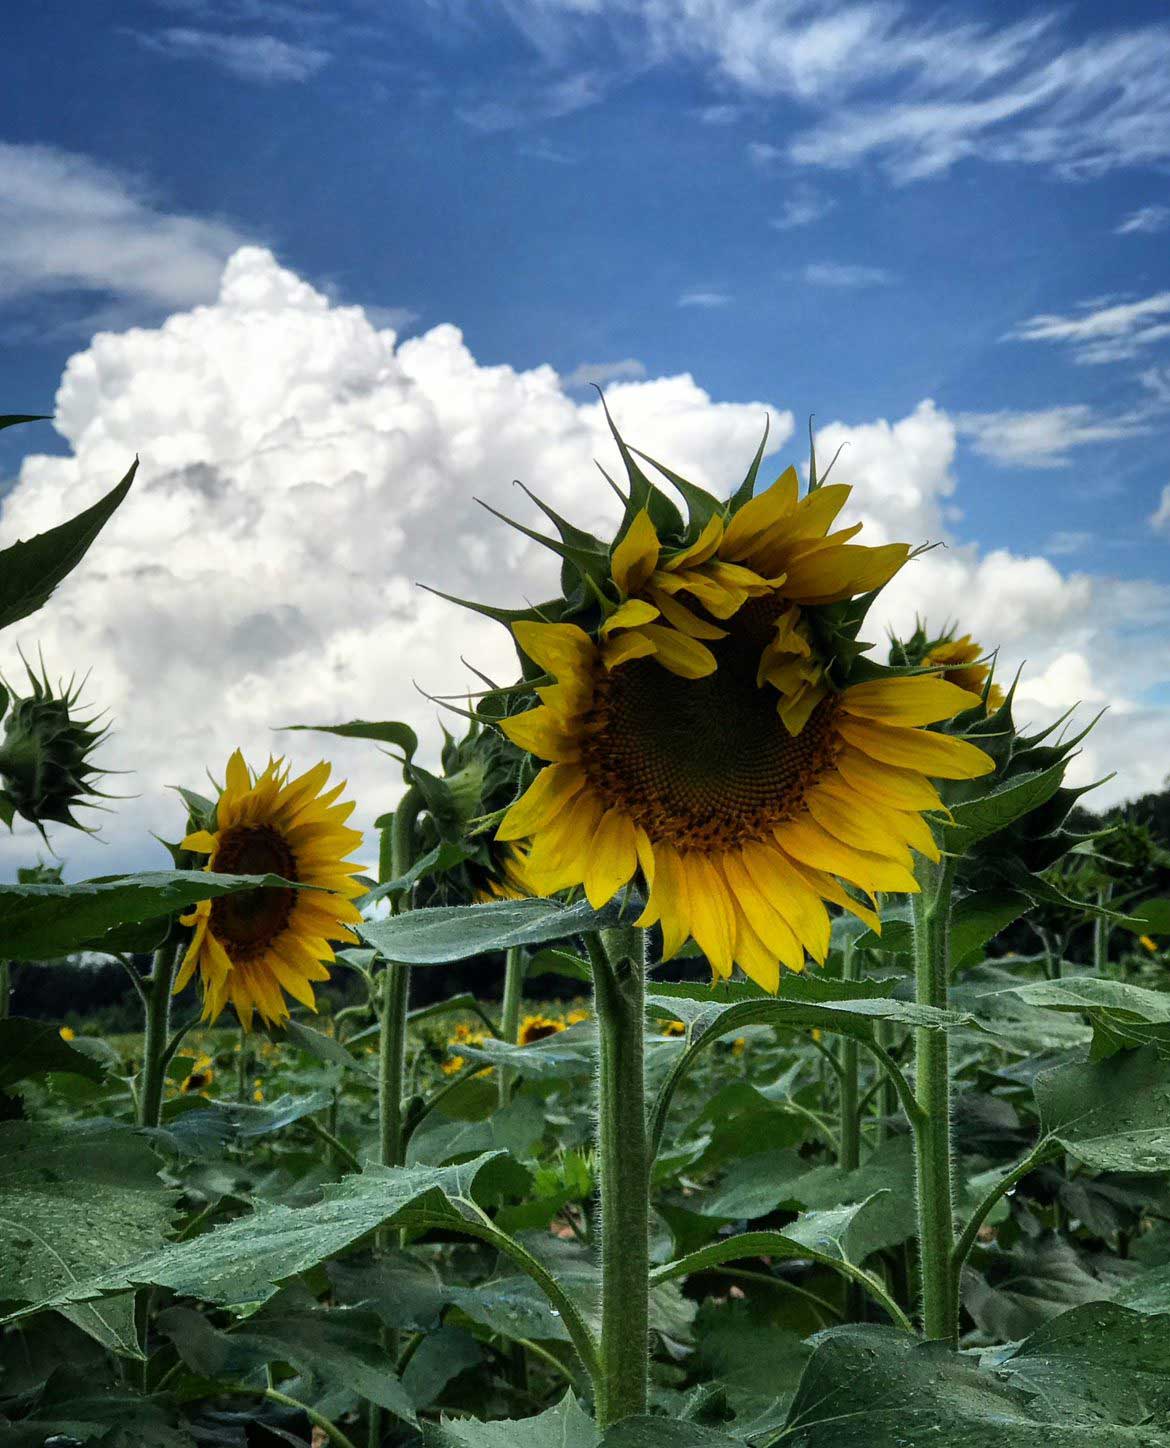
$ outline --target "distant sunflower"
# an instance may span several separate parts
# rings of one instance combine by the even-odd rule
[[[989,713],[995,713],[1005,702],[1005,692],[997,685],[987,686],[992,672],[991,663],[987,662],[987,651],[967,633],[955,638],[953,626],[946,628],[942,634],[933,639],[928,636],[922,623],[918,621],[914,632],[908,639],[892,639],[889,662],[896,665],[928,668],[938,671],[941,677],[961,688],[982,696],[987,689],[986,707]]]
[[[182,841],[184,849],[209,854],[208,871],[236,874],[276,874],[293,882],[319,888],[302,890],[258,889],[201,902],[181,920],[195,929],[174,988],[181,991],[198,968],[204,992],[203,1020],[214,1021],[230,1002],[246,1030],[251,1028],[254,1011],[268,1024],[278,1024],[290,1017],[285,992],[311,1009],[316,1009],[311,982],[327,980],[334,955],[331,942],[357,943],[349,926],[361,918],[352,901],[363,889],[352,877],[361,868],[344,857],[361,843],[361,833],[344,825],[355,804],[335,803],[345,783],[323,792],[331,767],[323,762],[294,780],[282,759],[272,760],[260,775],[251,775],[239,750],[228,762],[225,786],[216,805],[214,828],[195,831]]]
[[[211,1085],[214,1079],[213,1061],[210,1055],[202,1054],[193,1063],[191,1071],[182,1081],[179,1087],[180,1094],[192,1094],[204,1091]]]
[[[692,936],[718,975],[727,977],[735,964],[767,990],[777,989],[780,965],[801,971],[807,953],[823,962],[830,942],[829,902],[878,927],[877,913],[839,882],[865,894],[916,891],[912,850],[937,861],[940,851],[922,813],[945,808],[931,779],[970,779],[992,771],[992,758],[962,739],[926,728],[980,705],[980,697],[933,674],[890,671],[858,660],[865,647],[854,640],[869,599],[908,559],[908,544],[869,548],[850,543],[858,527],[827,533],[850,492],[846,486],[820,487],[800,500],[792,469],[761,495],[722,506],[686,483],[686,496],[708,498],[710,517],[692,522],[693,543],[668,549],[650,516],[656,494],[635,510],[609,557],[608,578],[592,579],[602,615],[575,608],[581,623],[516,620],[510,626],[524,657],[553,683],[533,682],[539,706],[497,720],[506,737],[547,764],[500,821],[497,841],[529,841],[526,872],[542,896],[580,885],[597,909],[641,873],[650,895],[638,925],[661,924],[668,959]]]
[[[541,1014],[532,1014],[525,1017],[521,1022],[518,1033],[518,1045],[527,1046],[565,1030],[566,1026],[563,1021]]]

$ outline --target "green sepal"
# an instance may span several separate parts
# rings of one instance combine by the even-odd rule
[[[631,451],[614,424],[603,394],[598,387],[598,393],[606,420],[626,468],[630,489],[625,516],[618,540],[625,534],[636,515],[645,507],[661,538],[664,533],[682,536],[684,532],[683,519],[672,501],[650,481],[638,465]]]
[[[724,513],[724,505],[715,497],[699,486],[691,482],[636,447],[630,450],[650,464],[665,476],[685,500],[688,508],[688,522],[684,540],[689,544],[696,539],[713,516]]]
[[[733,515],[753,497],[757,478],[764,454],[770,429],[770,415],[766,414],[763,434],[755,455],[744,479],[732,494],[728,502],[729,511]]]
[[[0,415],[0,430],[12,426],[39,420],[52,420],[50,415],[33,415],[12,414],[8,415]]]

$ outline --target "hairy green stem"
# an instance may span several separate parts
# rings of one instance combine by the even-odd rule
[[[954,1219],[950,1097],[949,1036],[946,1029],[916,1028],[915,1096],[921,1115],[914,1120],[919,1258],[924,1336],[957,1346],[958,1312],[954,1263]],[[924,861],[919,875],[922,891],[912,897],[916,999],[919,1004],[945,1009],[948,997],[951,902],[956,862],[949,859],[937,865]]]
[[[597,1415],[600,1428],[647,1410],[649,1325],[649,1159],[644,1075],[645,963],[639,933],[629,929],[606,932],[604,940],[588,936],[599,1036],[598,1129],[602,1288],[601,1372],[597,1396]]]
[[[859,1168],[861,1142],[859,1096],[859,1045],[855,1038],[842,1035],[839,1046],[840,1074],[838,1097],[840,1110],[838,1164],[841,1169],[851,1171]],[[848,939],[843,950],[842,979],[847,982],[859,979],[855,957],[855,942]]]
[[[379,1115],[379,1163],[384,1166],[403,1165],[406,1143],[404,1128],[404,1087],[410,966],[387,960],[383,975],[380,1016],[378,1087]],[[379,859],[379,884],[404,875],[416,860],[416,822],[426,803],[420,790],[412,785],[407,789],[394,812],[390,825],[382,830]],[[380,1448],[385,1414],[379,1405],[370,1404],[368,1426],[368,1448]],[[384,1344],[389,1359],[394,1362],[398,1353],[398,1335],[395,1329],[385,1329]],[[389,906],[394,915],[410,908],[409,889]],[[383,1249],[400,1234],[384,1229],[377,1234],[378,1245]]]
[[[501,1025],[502,1039],[512,1044],[518,1043],[523,994],[525,959],[523,947],[513,946],[506,951],[505,976]],[[498,1070],[499,1104],[504,1107],[510,1100],[516,1078],[514,1070],[500,1066]]]
[[[1093,947],[1094,970],[1103,977],[1108,971],[1110,929],[1108,921],[1104,915],[1098,914],[1094,922]],[[1102,884],[1097,890],[1097,903],[1099,908],[1103,909],[1107,907],[1111,896],[1111,886]]]
[[[169,1032],[173,981],[182,947],[165,943],[155,952],[153,966],[147,989],[147,1001],[143,1045],[143,1076],[139,1099],[139,1125],[146,1127],[157,1127],[160,1122]]]

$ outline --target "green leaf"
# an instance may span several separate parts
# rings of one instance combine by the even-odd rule
[[[260,1204],[254,1212],[188,1241],[170,1244],[158,1251],[64,1287],[37,1304],[42,1307],[93,1299],[134,1286],[156,1285],[170,1288],[177,1293],[227,1305],[262,1301],[272,1296],[279,1284],[328,1260],[382,1225],[421,1223],[454,1227],[476,1219],[473,1193],[479,1176],[507,1154],[495,1152],[449,1167],[371,1168],[324,1187],[324,1200],[304,1208]]]
[[[1144,934],[1154,936],[1170,936],[1170,898],[1161,898],[1146,901],[1136,907],[1116,923],[1139,935]]]
[[[1066,976],[1058,980],[1037,982],[1011,987],[1014,994],[1030,1005],[1115,1020],[1123,1024],[1129,1020],[1160,1024],[1170,1024],[1170,993],[1152,990],[1114,979],[1091,976]]]
[[[0,1092],[29,1076],[52,1072],[72,1073],[100,1083],[105,1074],[100,1064],[62,1039],[56,1026],[45,1022],[12,1017],[0,1019]]]
[[[467,1419],[442,1419],[439,1424],[425,1424],[423,1430],[424,1448],[598,1448],[599,1434],[597,1427],[579,1406],[573,1394],[569,1391],[559,1404],[535,1417],[526,1419],[483,1422]]]
[[[131,1129],[98,1119],[59,1127],[23,1121],[0,1123],[0,1299],[15,1302],[41,1301],[64,1292],[67,1303],[60,1309],[78,1326],[113,1351],[139,1357],[132,1300],[127,1296],[88,1305],[68,1305],[75,1284],[109,1267],[161,1245],[174,1198],[158,1178],[159,1163],[145,1140]]]
[[[420,879],[447,872],[473,856],[476,850],[460,843],[443,841],[419,859],[406,871],[392,879],[380,882],[355,902],[359,909],[364,909],[387,896],[397,895],[407,890]]]
[[[296,1020],[291,1019],[284,1024],[283,1039],[291,1045],[328,1064],[334,1064],[368,1077],[374,1074],[342,1044],[333,1037],[316,1030]],[[281,1040],[281,1034],[276,1032],[273,1039]]]
[[[230,1333],[218,1331],[197,1311],[172,1307],[158,1315],[157,1326],[174,1344],[185,1364],[195,1373],[212,1380],[242,1379],[267,1364],[288,1362],[312,1378],[315,1398],[327,1389],[344,1388],[412,1423],[416,1421],[413,1405],[397,1376],[389,1369],[376,1315],[350,1308],[315,1309],[291,1292],[292,1306],[280,1299]]]
[[[356,927],[359,934],[387,958],[401,963],[427,965],[444,964],[516,945],[533,945],[601,929],[636,918],[643,903],[631,897],[624,910],[613,903],[596,912],[584,901],[568,906],[546,899],[507,900],[478,905],[424,908],[376,922],[366,922]]]
[[[79,1443],[99,1443],[104,1448],[196,1448],[196,1440],[178,1421],[178,1406],[170,1394],[144,1396],[120,1382],[102,1380],[100,1368],[96,1374],[70,1366],[53,1371],[38,1397],[32,1415],[14,1423],[3,1417],[2,1441],[5,1448],[72,1448]]]
[[[1088,1271],[1070,1244],[1053,1232],[1034,1240],[1024,1240],[1011,1252],[994,1249],[979,1251],[962,1277],[963,1303],[980,1329],[997,1342],[1018,1340],[1072,1307],[1087,1303],[1107,1301],[1114,1295],[1114,1285],[1104,1283]]]
[[[930,1444],[934,1448],[1100,1448],[1165,1448],[1170,1439],[1165,1427],[1170,1411],[1170,1319],[1145,1317],[1107,1304],[1096,1304],[1064,1313],[1020,1344],[989,1354],[986,1368],[938,1343],[924,1343],[888,1328],[855,1324],[820,1333],[790,1411],[783,1442],[806,1448],[898,1448]]]
[[[286,1094],[272,1102],[261,1105],[227,1101],[207,1101],[194,1096],[169,1103],[164,1114],[164,1125],[144,1132],[162,1149],[177,1156],[195,1159],[212,1159],[221,1155],[224,1147],[268,1135],[314,1113],[327,1110],[333,1100],[330,1091],[322,1090],[305,1097],[296,1097]]]
[[[12,426],[39,420],[52,420],[50,415],[35,415],[9,414],[0,416],[0,430]]]
[[[127,876],[101,877],[74,884],[0,884],[0,934],[7,957],[22,960],[52,959],[83,948],[101,949],[118,926],[171,916],[203,900],[259,887],[306,888],[275,875],[230,875],[191,870],[145,872]]]
[[[961,899],[953,910],[951,928],[951,959],[953,971],[964,970],[982,958],[984,946],[1009,925],[1032,908],[1032,901],[1020,891],[1000,887],[976,892]]]
[[[457,1052],[469,1059],[506,1067],[518,1075],[537,1080],[570,1080],[590,1076],[596,1068],[597,1044],[596,1025],[591,1022],[584,1022],[523,1047],[503,1040],[486,1039],[477,1046],[460,1045]]]
[[[334,725],[312,725],[302,724],[278,727],[284,730],[322,732],[341,737],[368,740],[390,744],[402,750],[409,760],[418,749],[417,733],[407,724],[397,721],[386,721],[374,722],[359,720],[347,723]]]
[[[599,1448],[743,1448],[742,1440],[729,1437],[718,1431],[678,1419],[643,1416],[629,1417],[605,1432]]]
[[[1070,1155],[1097,1171],[1170,1172],[1170,1065],[1152,1045],[1131,1051],[1124,1051],[1096,1063],[1079,1063],[1050,1069],[1037,1076],[1034,1086],[1043,1130],[1060,1143]]]
[[[570,1336],[561,1316],[553,1310],[547,1298],[529,1277],[514,1275],[477,1284],[473,1287],[450,1286],[446,1290],[447,1300],[459,1307],[468,1317],[495,1333],[513,1340],[520,1339],[570,1342]]]
[[[1009,778],[995,789],[952,807],[952,821],[940,823],[943,847],[947,850],[961,855],[975,844],[993,835],[1042,805],[1060,788],[1067,765],[1062,758],[1047,769]]]
[[[0,552],[0,629],[31,615],[45,604],[56,587],[81,560],[105,524],[127,494],[138,466],[137,459],[120,483],[95,504],[71,520],[25,541],[19,541]]]
[[[549,974],[580,981],[587,984],[592,982],[592,976],[588,963],[570,951],[553,948],[547,948],[537,952],[529,960],[525,972],[526,978],[530,979]]]

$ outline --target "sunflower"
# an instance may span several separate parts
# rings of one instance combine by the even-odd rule
[[[953,628],[948,628],[937,639],[929,640],[920,621],[913,635],[906,641],[893,640],[891,651],[891,663],[936,669],[945,680],[982,697],[986,689],[986,706],[989,713],[995,713],[1005,701],[1004,691],[996,684],[988,685],[992,672],[991,665],[985,661],[988,652],[967,633],[956,639]]]
[[[980,696],[932,673],[890,670],[862,660],[856,635],[870,598],[911,555],[907,544],[870,548],[851,543],[858,528],[827,532],[851,491],[843,485],[820,486],[800,500],[791,468],[771,488],[743,502],[744,488],[724,507],[704,493],[706,518],[692,516],[692,542],[668,547],[651,514],[660,497],[632,470],[628,524],[609,556],[608,577],[590,580],[601,608],[560,602],[558,623],[519,617],[510,623],[540,703],[497,720],[506,737],[546,764],[498,825],[497,841],[528,841],[527,874],[542,896],[582,885],[591,906],[598,909],[641,874],[650,894],[638,925],[661,924],[667,960],[692,936],[720,977],[737,965],[766,990],[778,987],[780,964],[799,972],[807,954],[822,963],[829,948],[831,903],[877,928],[876,893],[916,891],[913,851],[937,861],[941,853],[923,813],[946,809],[932,781],[972,779],[994,769],[992,758],[961,738],[928,728],[982,705]],[[700,491],[686,483],[688,502]]]
[[[76,1039],[76,1033],[74,1029],[66,1025],[59,1027],[59,1035],[62,1040],[66,1042],[71,1042]]]
[[[179,1087],[180,1094],[191,1094],[203,1092],[210,1086],[214,1079],[213,1061],[210,1055],[202,1054],[194,1061],[190,1073],[184,1078]]]
[[[661,1034],[665,1037],[681,1037],[686,1035],[686,1026],[684,1022],[679,1020],[669,1020],[662,1023]]]
[[[230,1002],[245,1029],[251,1029],[254,1010],[270,1025],[290,1018],[284,992],[315,1011],[312,981],[328,980],[333,942],[357,943],[349,925],[361,919],[352,899],[363,891],[353,877],[360,867],[344,857],[361,843],[361,833],[344,825],[354,803],[335,803],[345,783],[323,792],[331,770],[324,761],[294,780],[282,759],[271,760],[261,775],[250,773],[239,750],[229,760],[211,828],[198,829],[183,839],[182,848],[210,855],[206,870],[234,874],[273,874],[316,889],[256,889],[201,902],[181,921],[195,929],[174,986],[179,992],[198,968],[204,992],[203,1020],[214,1021]]]
[[[537,1013],[526,1016],[522,1021],[518,1033],[518,1045],[527,1046],[565,1030],[567,1025],[561,1020]]]

